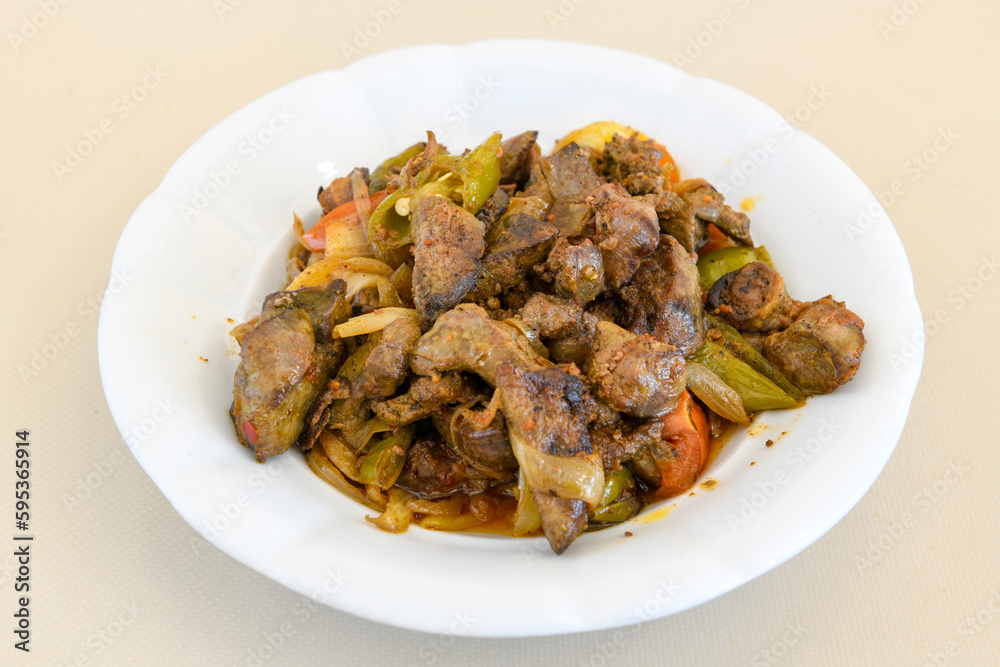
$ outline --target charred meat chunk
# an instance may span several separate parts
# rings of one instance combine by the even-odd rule
[[[336,323],[347,319],[350,315],[349,305],[344,298],[346,283],[342,280],[336,279],[325,285],[289,291],[279,291],[266,296],[258,320],[261,321],[285,311],[295,309],[301,310],[308,315],[313,325],[314,333],[317,343],[321,345],[329,344],[334,340],[333,327]]]
[[[674,346],[658,341],[647,335],[637,336],[610,322],[597,323],[596,348],[587,361],[586,372],[598,398],[615,409],[636,417],[648,418],[662,415],[674,408],[685,387],[686,375],[684,358]]]
[[[536,142],[538,131],[528,131],[505,140],[501,143],[502,154],[500,158],[500,185],[506,185],[511,184],[516,185],[518,189],[522,188],[527,179],[531,165],[541,154]]]
[[[328,381],[325,387],[314,399],[307,412],[302,431],[298,439],[297,443],[304,452],[308,451],[315,445],[321,434],[328,426],[330,414],[330,407],[335,400],[345,398],[349,390],[335,378]]]
[[[536,198],[547,203],[550,208],[554,200],[554,196],[547,183],[543,174],[541,166],[541,156],[532,161],[528,172],[528,176],[518,198]]]
[[[554,200],[551,213],[554,217],[553,222],[559,230],[559,237],[569,237],[582,235],[591,216],[591,210],[585,200],[604,182],[594,171],[586,151],[573,141],[552,155],[539,161],[540,171]]]
[[[592,429],[591,434],[592,441],[601,453],[605,470],[613,470],[619,468],[621,464],[631,460],[636,453],[649,446],[657,446],[663,435],[664,423],[661,418],[640,421],[638,424],[628,425],[623,422]]]
[[[662,191],[664,183],[664,175],[660,164],[666,154],[652,139],[640,140],[636,134],[626,138],[619,134],[615,134],[610,141],[605,143],[602,156],[603,166],[603,174],[608,180],[621,183],[631,195],[643,195]]]
[[[735,211],[725,204],[723,195],[703,179],[690,179],[676,184],[673,189],[675,197],[659,198],[655,207],[660,211],[660,223],[663,231],[677,239],[689,252],[697,251],[708,241],[707,224],[712,223],[721,231],[742,245],[753,246],[749,231],[750,220],[744,213]]]
[[[798,388],[808,395],[828,393],[852,379],[858,368],[865,341],[863,333],[864,323],[861,318],[829,296],[810,304],[788,329],[771,334],[765,341],[763,355]]]
[[[582,334],[558,339],[554,339],[544,342],[549,354],[550,360],[558,364],[565,364],[572,363],[582,368],[593,349],[594,342],[592,337]]]
[[[544,532],[554,553],[561,554],[586,526],[586,508],[588,503],[595,502],[604,486],[604,476],[599,453],[594,452],[587,427],[592,408],[586,387],[579,377],[555,368],[525,369],[508,361],[500,366],[497,376],[497,386],[500,391],[513,449],[538,506]],[[550,477],[552,467],[563,469],[574,466],[579,474],[573,475],[573,484],[566,488]]]
[[[767,333],[787,328],[802,310],[802,305],[790,299],[786,294],[783,280],[779,274],[762,262],[751,262],[736,270],[724,275],[715,282],[707,296],[707,308],[740,331]]]
[[[371,406],[377,417],[391,426],[399,426],[409,424],[432,414],[447,404],[466,403],[476,400],[479,394],[479,387],[472,379],[460,373],[446,373],[435,379],[431,377],[416,378],[410,385],[408,391],[399,396],[381,401],[372,402]]]
[[[548,455],[568,457],[580,454],[590,455],[593,451],[587,427],[592,411],[587,388],[579,377],[557,368],[525,369],[510,361],[500,366],[497,383],[502,392],[503,410],[510,426],[530,439],[534,449]]]
[[[349,177],[340,177],[334,179],[326,189],[321,188],[318,194],[318,200],[322,207],[323,216],[332,210],[353,200],[353,191],[350,179]]]
[[[578,499],[569,499],[533,491],[536,503],[541,519],[543,531],[553,551],[558,555],[562,554],[587,526],[587,504]]]
[[[506,421],[502,412],[497,410],[488,424],[482,425],[484,411],[476,411],[471,418],[465,411],[447,408],[432,414],[433,424],[449,446],[470,465],[486,475],[507,477],[517,465],[507,434]]]
[[[573,141],[554,154],[541,160],[540,169],[552,194],[556,200],[569,200],[582,202],[597,188],[605,182],[594,171],[586,151]]]
[[[536,332],[541,338],[556,339],[582,335],[592,336],[598,319],[584,310],[574,302],[539,293],[529,298],[525,305],[518,311],[517,317]]]
[[[534,368],[548,364],[531,345],[530,340],[511,325],[490,319],[485,310],[474,304],[461,304],[438,318],[433,327],[418,340],[411,363],[411,368],[416,374],[426,376],[453,370],[475,372],[491,385],[495,386],[497,369],[501,363],[512,361],[523,367]]]
[[[414,346],[421,335],[421,330],[414,321],[408,318],[398,318],[384,328],[379,342],[369,355],[360,379],[360,386],[365,396],[372,398],[381,398],[393,395],[404,380],[409,369],[409,361]]]
[[[745,213],[734,210],[724,203],[724,197],[712,186],[702,179],[694,179],[674,188],[675,193],[680,194],[685,201],[689,212],[698,219],[714,224],[721,231],[731,238],[744,245],[753,246],[749,231],[749,218]]]
[[[643,259],[655,250],[659,242],[659,226],[654,208],[647,202],[632,198],[618,183],[609,183],[598,188],[594,193],[592,199],[596,220],[594,239],[601,252],[607,287],[617,290],[627,284]]]
[[[497,187],[484,204],[475,217],[484,223],[484,228],[487,232],[492,228],[495,223],[501,219],[508,207],[510,202],[510,196],[503,188]]]
[[[481,262],[482,271],[474,289],[467,295],[470,300],[478,301],[502,294],[523,281],[530,268],[545,258],[558,234],[556,227],[524,213],[516,213],[504,217],[487,235],[487,248]]]
[[[285,451],[298,439],[311,404],[322,389],[339,358],[341,346],[329,338],[334,314],[345,310],[343,281],[336,280],[325,286],[272,294],[267,297],[257,323],[242,339],[239,365],[234,378],[234,400],[230,413],[239,441],[254,450],[256,459],[260,462]]]
[[[259,323],[244,339],[241,348],[241,360],[234,379],[234,401],[230,413],[240,441],[254,451],[256,459],[260,462],[285,451],[296,441],[302,431],[305,415],[313,399],[326,381],[330,369],[317,351],[311,322],[304,312],[296,309],[283,312]]]
[[[482,222],[447,198],[436,196],[430,196],[417,201],[412,213],[411,230],[413,242],[414,265],[412,280],[414,304],[422,319],[433,320],[459,302],[475,285],[481,273],[481,258],[485,248],[484,234],[485,228]]]
[[[612,296],[605,295],[605,296],[593,302],[587,306],[586,310],[602,321],[617,322],[622,312],[621,304],[618,299]]]
[[[551,358],[558,363],[573,362],[581,366],[592,351],[594,343],[594,333],[598,318],[582,309],[577,303],[544,294],[539,293],[530,297],[515,317],[520,320],[541,338],[546,339],[545,343]]]
[[[435,432],[413,442],[409,450],[401,472],[396,481],[396,485],[420,497],[427,498],[441,498],[458,492],[477,493],[484,491],[489,487],[490,479],[467,464],[443,442]]]
[[[586,305],[600,295],[605,290],[605,273],[600,249],[588,239],[577,245],[572,245],[563,237],[556,241],[548,255],[545,264],[540,266],[540,280],[552,283],[552,289],[556,296],[572,300],[581,305]]]
[[[679,242],[669,235],[661,235],[659,248],[641,262],[629,286],[623,288],[620,295],[625,306],[621,321],[623,327],[636,334],[649,334],[660,341],[674,346],[685,356],[692,354],[701,345],[706,331],[701,289],[695,255],[687,252]]]

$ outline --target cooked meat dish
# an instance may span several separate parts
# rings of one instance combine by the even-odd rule
[[[266,297],[259,313],[231,332],[241,346],[230,413],[237,439],[261,462],[297,446],[317,476],[378,513],[367,518],[384,531],[401,532],[414,522],[422,528],[545,537],[554,553],[562,554],[583,532],[626,522],[648,505],[688,491],[710,462],[714,439],[764,410],[801,407],[809,396],[830,393],[855,377],[865,343],[862,319],[830,294],[809,302],[793,299],[764,246],[753,246],[748,215],[733,208],[703,179],[683,179],[666,147],[630,127],[604,120],[569,133],[545,156],[534,130],[504,140],[498,132],[471,150],[451,154],[432,134],[370,169],[362,166],[318,190],[321,218],[308,229],[295,217],[296,244],[289,254],[287,285]]]

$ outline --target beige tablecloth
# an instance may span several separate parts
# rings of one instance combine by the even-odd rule
[[[3,274],[2,416],[5,470],[0,476],[0,509],[12,525],[16,430],[32,429],[31,653],[14,649],[17,561],[5,545],[0,567],[0,664],[63,665],[604,665],[991,665],[1000,664],[1000,463],[996,404],[1000,226],[989,202],[996,186],[1000,93],[1000,5],[975,0],[808,3],[785,0],[614,3],[597,0],[464,4],[427,0],[372,0],[351,3],[218,0],[163,2],[16,0],[2,9],[0,136],[0,270]],[[630,629],[518,641],[440,637],[391,628],[323,607],[300,617],[301,597],[243,566],[197,537],[133,460],[106,406],[97,366],[96,325],[115,244],[131,213],[190,143],[242,105],[291,80],[397,46],[429,42],[456,43],[496,37],[526,37],[587,42],[634,51],[731,84],[764,101],[840,155],[883,200],[909,255],[928,332],[923,373],[899,447],[871,491],[834,529],[803,553],[758,579],[695,609]],[[366,23],[382,17],[385,24],[366,40],[357,38]],[[74,158],[67,150],[85,140],[92,148]],[[289,618],[295,622],[291,636],[274,635]]]

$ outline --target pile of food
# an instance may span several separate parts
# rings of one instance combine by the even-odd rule
[[[295,217],[297,241],[288,261],[289,285],[265,298],[260,314],[232,331],[242,348],[230,412],[237,436],[262,462],[297,445],[318,477],[380,513],[368,520],[395,533],[414,523],[429,529],[487,531],[518,536],[545,534],[554,552],[561,553],[585,530],[624,522],[648,504],[688,491],[706,465],[712,439],[761,410],[800,407],[807,396],[830,392],[854,376],[864,344],[862,319],[829,296],[807,303],[790,298],[764,247],[753,247],[747,214],[731,208],[708,182],[682,179],[667,149],[635,130],[613,122],[599,122],[568,134],[543,158],[533,131],[504,140],[498,132],[472,150],[450,155],[433,134],[373,169],[358,168],[318,192],[324,216],[307,231]]]

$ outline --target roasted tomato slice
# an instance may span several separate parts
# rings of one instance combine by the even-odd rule
[[[634,470],[650,489],[646,496],[649,501],[659,501],[682,493],[691,487],[706,464],[708,455],[709,428],[705,414],[686,389],[676,407],[662,418],[663,428],[660,442],[642,451],[633,461]]]

